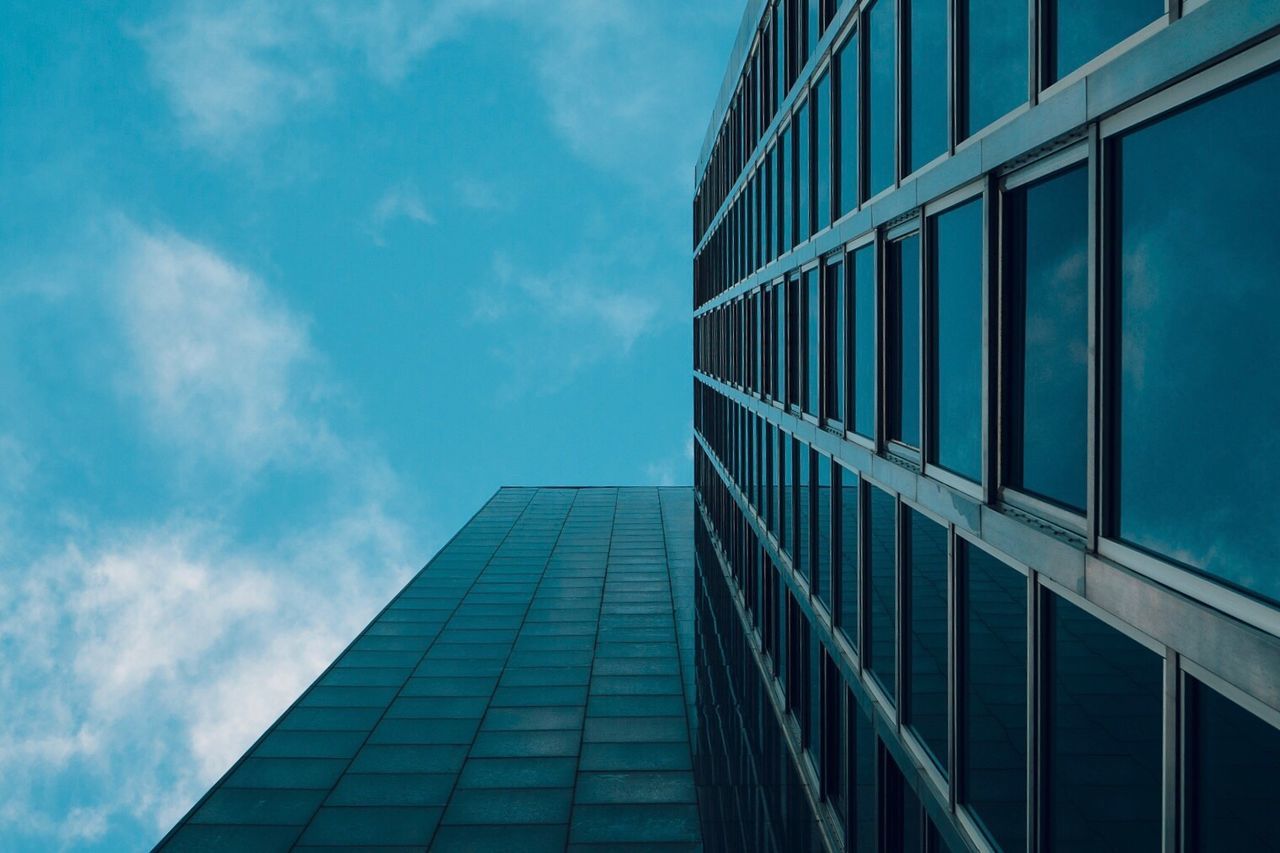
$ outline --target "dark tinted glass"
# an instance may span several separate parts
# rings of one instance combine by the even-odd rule
[[[779,571],[776,575],[776,625],[777,651],[775,667],[776,675],[785,689],[787,682],[788,648],[789,639],[788,619],[790,595]]]
[[[858,104],[858,88],[859,74],[857,33],[853,31],[836,51],[835,59],[837,88],[835,101],[837,142],[836,169],[838,176],[836,183],[838,216],[856,209],[858,202],[859,143],[858,138],[859,119]]]
[[[1048,12],[1051,38],[1050,80],[1060,79],[1164,14],[1165,8],[1164,0],[1071,0],[1065,3],[1060,0],[1048,0]]]
[[[846,368],[845,333],[846,313],[844,300],[845,290],[843,261],[825,266],[824,301],[824,325],[823,344],[825,353],[824,378],[824,411],[827,418],[836,421],[844,421],[844,400],[846,392]]]
[[[893,395],[889,415],[890,424],[889,437],[909,445],[918,446],[920,442],[920,291],[919,235],[913,235],[889,245],[891,296],[894,300],[892,328]]]
[[[980,480],[982,471],[983,209],[981,200],[977,199],[939,215],[934,219],[931,257],[933,312],[936,334],[933,356],[932,375],[937,379],[932,385],[933,462],[973,480]]]
[[[1119,142],[1121,335],[1119,527],[1122,538],[1274,599],[1280,599],[1280,573],[1275,567],[1280,550],[1280,494],[1274,486],[1280,479],[1280,336],[1275,333],[1275,317],[1280,311],[1280,244],[1273,225],[1280,219],[1280,170],[1274,166],[1280,142],[1280,74],[1274,72],[1126,136]]]
[[[917,169],[947,151],[948,98],[948,38],[947,25],[949,0],[910,0],[909,91],[909,156],[908,173]]]
[[[808,446],[797,440],[793,440],[793,449],[795,454],[796,488],[795,500],[796,512],[796,568],[807,580],[811,575],[812,498],[810,472],[810,451]]]
[[[789,53],[787,45],[787,36],[785,8],[786,4],[779,2],[774,8],[773,24],[775,55],[774,59],[775,65],[776,105],[781,105],[788,93],[788,71]]]
[[[807,750],[816,770],[820,773],[822,764],[821,758],[822,740],[821,712],[822,708],[821,695],[821,682],[825,656],[819,635],[816,628],[810,628],[809,637],[809,668],[808,695],[806,704],[807,720]]]
[[[874,437],[875,425],[876,347],[876,322],[874,246],[868,245],[857,250],[852,254],[850,276],[852,321],[850,325],[853,338],[852,348],[853,366],[852,420],[855,431],[869,438]]]
[[[805,273],[806,331],[805,410],[816,417],[819,413],[819,398],[822,378],[820,369],[821,359],[821,319],[820,268],[812,268]]]
[[[780,430],[778,434],[779,440],[778,452],[779,460],[779,528],[780,546],[784,553],[791,555],[792,527],[794,522],[792,512],[792,491],[793,487],[791,437]]]
[[[790,250],[794,244],[793,219],[793,157],[791,128],[789,121],[784,127],[779,139],[777,150],[779,164],[778,201],[780,232],[780,254]]]
[[[786,284],[780,284],[774,287],[774,315],[775,327],[774,342],[775,346],[774,369],[775,373],[774,380],[775,388],[774,399],[781,402],[786,400],[788,391],[786,378],[786,366],[788,362],[787,352],[786,301]]]
[[[774,154],[771,152],[765,156],[761,172],[762,180],[762,204],[763,256],[766,262],[771,261],[776,255],[774,244],[774,237],[776,232],[774,213],[775,208],[774,197],[774,183],[773,174]]]
[[[870,669],[891,699],[895,697],[896,649],[896,499],[892,495],[874,487],[870,487],[869,571]]]
[[[786,398],[789,405],[800,406],[803,398],[803,381],[802,372],[804,365],[802,360],[805,347],[806,336],[800,277],[796,276],[787,283],[787,330],[789,344],[787,350],[788,393]]]
[[[813,229],[815,233],[831,224],[831,196],[832,192],[831,177],[831,85],[829,75],[824,73],[815,86],[814,103],[813,141],[815,182],[814,187],[814,203],[815,217]]]
[[[966,136],[980,130],[1026,101],[1028,94],[1028,7],[1026,0],[961,0],[961,6],[967,6],[966,22],[968,67],[965,77],[967,108]]]
[[[817,487],[815,515],[816,521],[816,546],[817,584],[819,597],[827,608],[828,612],[832,612],[833,593],[832,572],[832,484],[831,458],[819,454],[817,458],[817,468],[816,475]]]
[[[1266,850],[1275,847],[1276,815],[1280,805],[1280,788],[1275,775],[1280,765],[1280,731],[1211,688],[1188,678],[1189,732],[1188,740],[1190,795],[1188,822],[1188,848],[1207,853],[1214,851]]]
[[[1161,844],[1162,712],[1162,658],[1140,644],[1055,595],[1048,595],[1049,665],[1047,676],[1047,811],[1049,843],[1053,850],[1090,850],[1159,851]]]
[[[838,468],[840,495],[839,522],[839,572],[838,577],[840,586],[838,623],[840,629],[855,649],[859,648],[859,593],[858,589],[860,528],[859,483],[857,474],[849,469]]]
[[[1074,509],[1084,510],[1086,483],[1088,312],[1088,170],[1083,165],[1010,193],[1007,199],[1010,341],[1011,339],[1009,484]]]
[[[869,127],[867,161],[869,181],[868,191],[871,196],[893,184],[895,179],[895,138],[896,62],[895,29],[896,0],[878,0],[871,8],[868,18],[870,39],[867,118]]]
[[[811,129],[808,101],[802,101],[795,115],[794,124],[795,154],[796,232],[793,240],[797,244],[808,239],[812,232],[812,203],[811,186],[812,180],[811,147]]]
[[[909,564],[910,568],[909,627],[909,699],[906,705],[909,723],[930,751],[940,767],[946,770],[948,758],[948,606],[947,528],[914,511],[909,511]]]
[[[964,746],[963,772],[965,799],[993,840],[1006,852],[1026,849],[1027,578],[977,547],[961,545],[963,600],[964,715],[959,732]]]
[[[876,739],[872,722],[864,708],[857,702],[853,693],[849,692],[847,696],[849,729],[847,737],[850,753],[848,764],[850,776],[849,786],[853,793],[849,803],[850,849],[861,851],[877,851],[877,772]]]

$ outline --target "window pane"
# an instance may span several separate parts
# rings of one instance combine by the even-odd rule
[[[1216,691],[1189,678],[1189,767],[1187,777],[1190,783],[1188,848],[1203,852],[1271,849],[1275,844],[1275,816],[1280,805],[1280,788],[1276,781],[1276,770],[1280,765],[1280,731]]]
[[[1163,15],[1165,11],[1164,0],[1071,0],[1064,11],[1059,0],[1049,0],[1047,13],[1053,38],[1051,48],[1053,59],[1050,70],[1052,80],[1060,79]]]
[[[876,349],[876,322],[874,245],[867,245],[853,253],[851,261],[851,285],[853,292],[850,302],[853,314],[851,326],[853,337],[853,425],[856,432],[868,438],[875,437]]]
[[[1119,524],[1122,538],[1274,599],[1280,599],[1280,576],[1275,560],[1280,551],[1280,494],[1274,487],[1280,476],[1280,338],[1274,333],[1280,298],[1276,282],[1280,251],[1273,224],[1280,218],[1280,171],[1273,166],[1280,143],[1280,73],[1272,73],[1124,137],[1119,144],[1121,326]]]
[[[1100,849],[1134,851],[1157,851],[1161,846],[1162,712],[1163,659],[1132,639],[1057,596],[1049,595],[1049,658],[1047,710],[1047,812],[1051,849],[1072,850]]]
[[[861,851],[877,851],[877,773],[876,738],[871,720],[865,709],[857,702],[853,693],[847,693],[848,720],[847,742],[850,754],[847,760],[850,777],[849,787],[853,793],[849,803],[850,811],[848,822],[851,828],[849,849]]]
[[[825,655],[816,626],[809,629],[808,694],[806,705],[807,717],[807,750],[816,770],[820,775],[822,770],[821,713],[822,708],[821,695],[821,681]]]
[[[775,154],[771,151],[764,157],[762,169],[762,218],[763,234],[762,238],[764,257],[765,262],[771,261],[776,255],[774,248],[775,224],[774,213],[775,209],[773,167]]]
[[[812,232],[811,223],[812,202],[811,193],[811,151],[810,147],[811,131],[808,102],[803,100],[797,109],[793,123],[795,146],[795,177],[796,231],[793,241],[798,244],[808,239]]]
[[[845,284],[843,279],[844,267],[843,262],[836,262],[825,266],[824,304],[823,314],[824,320],[823,340],[825,359],[823,375],[825,379],[823,402],[826,418],[836,421],[843,421],[844,416],[845,378],[846,372],[845,327],[846,315],[844,303]]]
[[[894,300],[892,327],[893,403],[890,407],[889,438],[917,447],[920,442],[919,418],[920,406],[920,291],[919,236],[913,235],[889,245],[891,295]]]
[[[790,53],[787,46],[787,37],[785,3],[780,2],[774,7],[773,26],[775,41],[776,97],[775,104],[780,106],[785,99],[788,91],[788,77],[789,57]]]
[[[787,360],[787,385],[788,389],[787,400],[788,404],[799,407],[802,400],[802,353],[804,346],[802,319],[801,288],[799,276],[788,281],[787,313],[788,333]]]
[[[813,228],[815,233],[831,224],[831,87],[829,75],[824,73],[816,85],[814,100],[814,137],[813,141],[815,174],[814,193],[815,218]]]
[[[914,171],[944,153],[948,146],[948,37],[947,28],[949,0],[910,0],[910,26],[909,127],[910,135],[908,172]]]
[[[837,51],[835,60],[837,83],[835,107],[836,111],[837,151],[836,168],[838,172],[836,187],[838,198],[837,208],[839,216],[856,209],[858,202],[858,131],[859,125],[858,102],[859,69],[858,60],[858,39],[856,31],[849,35]]]
[[[792,513],[793,502],[793,455],[790,436],[780,430],[778,434],[779,438],[779,494],[780,498],[779,515],[780,546],[783,552],[790,556],[792,552],[792,528],[794,521]]]
[[[784,124],[777,150],[779,166],[778,200],[780,231],[780,239],[779,254],[789,251],[793,245],[793,181],[792,177],[793,165],[792,137],[790,122]]]
[[[855,650],[859,648],[859,593],[858,589],[859,573],[860,513],[859,502],[859,481],[856,472],[841,468],[838,470],[840,494],[839,573],[840,592],[839,599],[840,614],[837,624]]]
[[[896,79],[895,14],[896,0],[878,0],[869,11],[869,87],[867,108],[869,125],[868,156],[869,194],[873,195],[893,184],[895,179],[895,83]]]
[[[805,410],[815,416],[819,416],[819,398],[822,378],[820,369],[821,357],[821,302],[819,268],[814,267],[805,273],[806,340],[805,351],[806,364],[805,371]]]
[[[832,462],[830,458],[819,454],[817,458],[816,535],[817,584],[819,597],[826,607],[829,613],[832,612],[833,591],[832,576],[832,497]]]
[[[959,732],[964,744],[964,774],[966,799],[989,834],[1007,852],[1026,849],[1027,579],[1020,573],[975,546],[962,545],[964,600],[963,634],[965,715]]]
[[[788,362],[787,349],[787,335],[786,284],[779,284],[774,287],[775,351],[775,390],[774,399],[781,402],[786,400],[788,392],[787,377],[787,366]]]
[[[807,579],[811,577],[811,510],[812,496],[810,486],[810,448],[798,440],[793,440],[793,450],[795,454],[796,490],[795,500],[796,512],[796,551],[795,568]]]
[[[1082,165],[1008,195],[1009,247],[1009,312],[1012,357],[1010,367],[1010,484],[1081,512],[1085,508],[1087,420],[1088,291],[1088,170]]]
[[[910,596],[909,608],[910,651],[908,721],[945,772],[948,765],[948,606],[947,529],[912,509],[909,513]]]
[[[1028,3],[1024,0],[966,0],[968,14],[966,20],[968,68],[966,76],[967,112],[966,136],[982,129],[1026,101],[1028,96]]]
[[[931,277],[936,339],[933,349],[932,420],[934,444],[933,461],[945,468],[974,480],[982,480],[982,459],[983,231],[983,206],[980,198],[936,216],[933,222]]]
[[[870,654],[869,665],[873,674],[891,699],[895,698],[896,650],[896,498],[878,488],[870,487],[870,541],[869,564],[870,599]]]

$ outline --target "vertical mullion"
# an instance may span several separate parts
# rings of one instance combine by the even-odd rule
[[[1180,700],[1179,655],[1171,648],[1166,648],[1164,663],[1163,707],[1163,755],[1162,776],[1163,782],[1162,847],[1163,853],[1176,853],[1180,849],[1179,838],[1179,792],[1180,740],[1179,736]]]

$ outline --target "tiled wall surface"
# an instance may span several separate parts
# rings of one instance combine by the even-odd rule
[[[693,501],[688,489],[628,488],[508,488],[500,490],[298,701],[160,843],[161,850],[305,850],[339,846],[396,850],[615,850],[626,843],[676,851],[702,848],[689,726],[693,713]]]

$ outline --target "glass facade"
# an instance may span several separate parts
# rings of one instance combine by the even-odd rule
[[[807,795],[788,819],[815,828],[825,849],[1255,849],[1266,846],[1280,725],[1280,587],[1275,424],[1280,422],[1280,358],[1270,333],[1280,256],[1266,234],[1280,197],[1280,133],[1269,106],[1280,101],[1280,9],[1241,13],[1232,3],[1062,2],[1051,0],[876,0],[817,4],[817,42],[807,33],[814,5],[765,2],[757,42],[748,21],[734,56],[761,50],[779,5],[807,30],[793,80],[753,135],[739,132],[732,70],[699,161],[694,203],[694,475],[707,559],[727,584],[731,615],[747,627],[734,677],[757,670],[765,684],[754,717],[785,720],[767,749],[792,760]],[[805,181],[810,220],[764,263],[736,223],[768,205],[770,150],[790,152],[785,185],[794,227]],[[758,479],[785,485],[785,507]],[[730,799],[738,809],[760,789]]]

